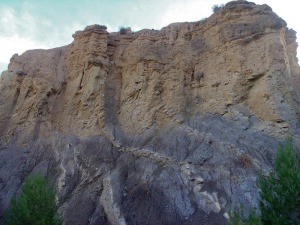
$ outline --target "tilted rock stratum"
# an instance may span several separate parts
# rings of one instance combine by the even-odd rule
[[[57,190],[57,201],[66,225],[104,224],[121,225],[141,224],[172,225],[205,224],[222,225],[227,223],[226,212],[243,204],[246,208],[257,207],[259,198],[257,179],[258,173],[267,173],[272,169],[273,159],[278,143],[289,135],[293,135],[295,143],[299,143],[299,98],[300,70],[296,56],[296,33],[266,5],[258,5],[244,1],[228,2],[225,7],[206,19],[198,22],[174,23],[160,30],[147,29],[136,32],[108,33],[105,26],[93,25],[75,33],[74,40],[70,45],[48,50],[32,50],[12,57],[7,71],[2,73],[0,87],[0,217],[9,205],[10,198],[19,192],[24,178],[29,174],[39,171],[50,177]]]

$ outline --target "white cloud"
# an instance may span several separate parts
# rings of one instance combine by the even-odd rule
[[[0,76],[2,72],[6,70],[7,70],[7,63],[0,63]]]
[[[185,0],[187,1],[176,1],[168,8],[166,10],[162,16],[161,17],[161,22],[160,26],[162,27],[166,26],[171,23],[178,22],[183,22],[200,20],[201,18],[206,17],[208,13],[207,12],[205,5],[206,1]]]
[[[47,48],[48,46],[44,43],[38,43],[30,39],[23,38],[16,35],[15,36],[9,37],[0,37],[1,48],[0,55],[0,63],[4,63],[8,61],[6,60],[11,57],[13,54],[18,53],[20,54],[29,49],[43,48]]]
[[[11,35],[17,30],[15,22],[15,14],[13,9],[8,7],[2,7],[4,8],[0,8],[0,20],[1,22],[0,29],[2,37],[3,35],[7,36]]]
[[[20,54],[29,49],[36,48],[47,48],[48,46],[43,43],[35,41],[33,37],[37,31],[36,23],[34,17],[27,12],[18,15],[14,9],[7,7],[2,7],[0,10],[0,22],[1,20],[0,29],[1,34],[0,39],[1,46],[0,57],[0,70],[6,69],[8,63],[11,56],[16,53]]]
[[[82,29],[82,24],[75,22],[71,24],[60,26],[45,18],[40,18],[31,13],[25,6],[29,4],[24,4],[22,10],[17,12],[15,9],[8,7],[0,7],[0,41],[1,45],[0,58],[0,71],[7,69],[7,66],[12,55],[16,53],[21,54],[27,50],[32,49],[38,49],[40,48],[47,49],[68,44],[72,41],[72,34],[77,30]]]

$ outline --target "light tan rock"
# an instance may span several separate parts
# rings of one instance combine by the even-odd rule
[[[295,54],[296,44],[293,32],[287,29],[284,21],[271,11],[268,6],[257,6],[249,4],[248,8],[238,4],[228,4],[225,8],[204,21],[189,23],[176,23],[164,28],[160,31],[145,30],[132,34],[119,35],[115,33],[110,35],[104,26],[94,25],[73,34],[74,41],[71,45],[51,50],[31,50],[20,56],[14,56],[7,72],[1,77],[1,101],[6,103],[1,105],[0,111],[3,119],[11,121],[1,130],[7,141],[14,132],[20,133],[18,140],[31,141],[33,134],[47,136],[54,129],[64,132],[85,136],[107,133],[106,124],[118,125],[125,132],[132,135],[141,133],[152,126],[163,127],[170,123],[181,123],[185,118],[198,113],[226,114],[232,105],[243,104],[261,120],[270,122],[276,127],[278,123],[285,123],[291,129],[297,121],[297,107],[294,96],[298,89],[299,71]]]

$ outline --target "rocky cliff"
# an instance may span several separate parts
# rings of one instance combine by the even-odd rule
[[[75,33],[74,40],[70,45],[48,50],[32,50],[12,57],[7,71],[2,73],[0,84],[0,214],[8,207],[10,198],[19,191],[25,176],[38,171],[50,176],[56,187],[58,203],[66,225],[103,224],[126,225],[225,224],[228,210],[243,204],[247,207],[257,207],[259,195],[256,181],[258,173],[268,173],[272,167],[272,160],[279,141],[292,134],[297,145],[299,141],[299,124],[300,70],[296,56],[297,45],[295,32],[287,28],[286,22],[276,15],[269,6],[240,1],[228,2],[225,7],[203,21],[188,23],[174,23],[160,30],[147,29],[136,32],[108,33],[105,26],[93,25]]]

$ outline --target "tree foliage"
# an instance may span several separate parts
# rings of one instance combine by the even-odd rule
[[[294,151],[291,139],[288,139],[285,143],[280,145],[275,158],[275,169],[268,177],[260,176],[259,179],[259,185],[261,190],[260,195],[261,198],[260,203],[260,216],[257,215],[253,209],[252,209],[248,218],[245,217],[243,211],[239,212],[232,212],[230,216],[229,223],[232,225],[257,225],[261,224],[266,225],[300,225],[300,162],[299,157]]]
[[[262,225],[261,220],[260,218],[255,211],[255,210],[252,209],[250,212],[249,216],[246,218],[245,214],[244,216],[244,211],[242,207],[238,213],[237,211],[231,212],[231,213],[229,221],[230,225]]]
[[[125,35],[126,33],[126,28],[124,27],[120,27],[119,31],[121,35]]]
[[[224,5],[223,4],[219,5],[216,4],[212,6],[212,11],[215,13],[224,8]]]
[[[296,224],[300,224],[300,172],[299,159],[295,153],[293,149],[292,141],[288,140],[284,145],[280,145],[275,160],[275,170],[266,178],[261,176],[259,180],[261,191],[261,199],[260,203],[261,217],[263,224],[283,225]]]
[[[4,221],[6,225],[58,225],[62,223],[57,213],[57,209],[55,199],[55,194],[54,190],[43,176],[39,174],[35,174],[27,177],[22,188],[22,194],[18,197],[13,197],[11,201],[11,206],[6,212],[4,216]]]

